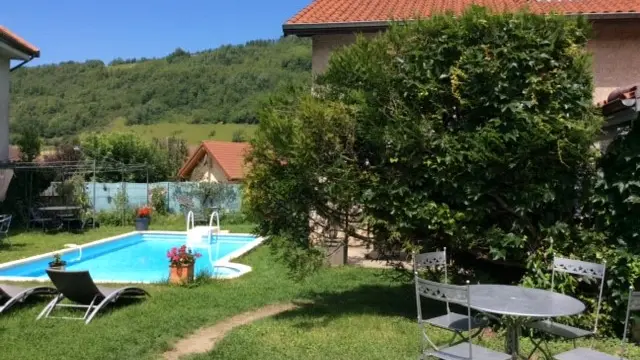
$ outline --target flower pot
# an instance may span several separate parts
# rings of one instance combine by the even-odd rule
[[[65,271],[65,265],[61,265],[59,266],[49,266],[50,269],[55,270],[61,271]]]
[[[143,217],[145,218],[136,218],[135,223],[135,227],[136,231],[144,231],[148,230],[149,226],[149,218],[147,217]]]
[[[185,284],[193,281],[194,277],[194,263],[189,265],[179,266],[170,266],[170,270],[169,281],[172,284]]]

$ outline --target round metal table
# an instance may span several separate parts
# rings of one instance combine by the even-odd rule
[[[548,318],[574,315],[585,311],[585,306],[581,301],[566,295],[545,290],[506,285],[470,285],[470,305],[473,309],[487,313],[505,316],[507,331],[505,346],[506,352],[512,355],[513,360],[519,357],[519,340],[522,325],[532,319]]]

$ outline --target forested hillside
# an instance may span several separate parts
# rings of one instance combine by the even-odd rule
[[[12,88],[11,119],[13,129],[37,126],[44,138],[53,138],[77,134],[85,131],[106,128],[117,119],[129,125],[167,122],[196,124],[217,123],[256,123],[256,105],[278,87],[290,84],[302,84],[311,82],[311,46],[308,40],[291,37],[275,41],[259,40],[236,46],[227,46],[191,54],[180,49],[161,59],[117,59],[108,64],[94,60],[78,63],[72,62],[20,69],[12,73]]]

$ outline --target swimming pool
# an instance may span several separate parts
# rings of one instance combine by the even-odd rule
[[[68,248],[58,252],[67,263],[66,270],[89,270],[91,275],[96,282],[121,282],[148,283],[165,281],[168,277],[168,261],[166,254],[168,250],[186,244],[186,232],[163,232],[149,231],[147,232],[134,232],[90,243],[74,248]],[[229,260],[239,256],[260,244],[262,239],[249,234],[220,234],[213,244],[195,249],[203,255],[196,261],[195,274],[205,272],[219,278],[230,278],[237,277],[251,270],[249,266],[229,262]],[[54,254],[53,252],[0,265],[0,280],[21,281],[47,281],[48,277],[45,271]]]

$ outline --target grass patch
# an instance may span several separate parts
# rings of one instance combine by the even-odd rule
[[[149,125],[138,125],[128,126],[120,119],[113,122],[108,131],[130,132],[135,134],[139,137],[148,140],[155,138],[162,138],[172,136],[183,138],[189,145],[196,145],[205,140],[209,140],[232,141],[233,135],[236,131],[242,130],[247,141],[250,139],[257,128],[257,125],[243,124],[196,124],[174,123],[161,123]]]
[[[6,262],[49,252],[64,249],[64,244],[71,243],[78,244],[82,244],[125,233],[128,229],[120,227],[102,227],[95,229],[90,229],[83,233],[75,234],[66,232],[50,233],[45,233],[39,230],[25,231],[21,231],[17,233],[10,233],[11,247],[4,241],[0,247],[0,263]]]
[[[248,325],[242,326],[231,332],[209,353],[188,357],[192,359],[362,359],[414,359],[418,356],[420,335],[415,319],[414,287],[393,280],[391,271],[350,267],[323,270],[298,283],[287,277],[287,269],[275,259],[268,246],[261,246],[237,261],[254,267],[252,272],[238,279],[219,281],[203,281],[190,288],[155,284],[142,286],[151,293],[151,298],[123,306],[114,307],[96,317],[89,326],[77,321],[54,319],[34,320],[47,301],[34,299],[0,316],[0,332],[3,342],[2,358],[30,359],[55,358],[72,360],[79,359],[156,359],[181,337],[187,336],[200,327],[212,325],[234,315],[270,304],[298,301],[312,304]],[[69,237],[78,236],[72,241],[79,242],[80,237],[88,241],[131,229],[127,228],[103,228],[81,235],[59,234],[55,235],[17,234],[19,241],[34,243],[27,235],[45,236],[50,247],[70,241]],[[484,336],[482,344],[498,350],[504,345],[502,335]],[[613,354],[618,341],[597,341],[596,348]],[[445,310],[443,304],[430,304],[424,310],[435,313]],[[448,339],[449,333],[437,330],[432,333],[439,342]],[[569,342],[557,342],[552,345],[556,351],[572,347]],[[627,358],[640,359],[640,349],[633,347]],[[523,340],[524,350],[530,348],[530,342]],[[169,227],[158,222],[158,227]]]

